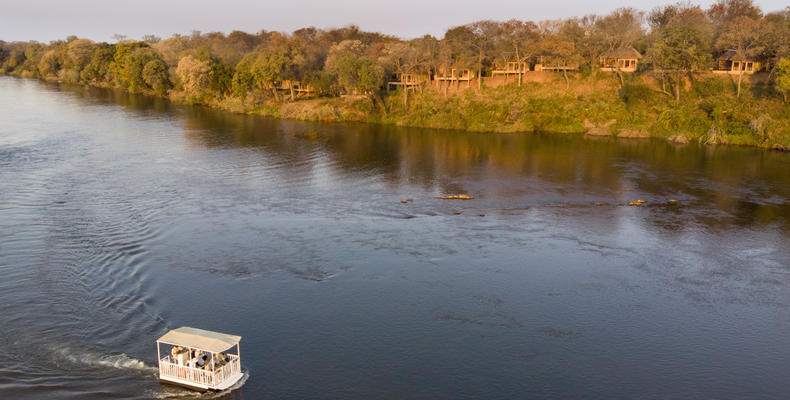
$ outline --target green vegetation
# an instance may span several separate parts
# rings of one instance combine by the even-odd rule
[[[720,0],[707,10],[685,3],[656,8],[647,13],[625,7],[605,16],[590,16],[552,21],[481,21],[449,29],[442,39],[427,36],[407,41],[379,33],[365,32],[354,26],[330,30],[304,28],[289,34],[262,31],[254,35],[242,32],[175,35],[164,40],[150,35],[137,42],[116,34],[117,43],[98,43],[74,37],[46,44],[35,42],[0,42],[0,74],[115,88],[233,111],[320,121],[361,121],[492,132],[586,132],[600,135],[647,136],[714,144],[736,144],[787,149],[790,145],[790,9],[765,14],[750,0]],[[634,73],[617,66],[608,72],[599,70],[599,56],[633,48],[644,55]],[[744,69],[714,75],[710,70],[721,62],[754,60],[761,71],[753,75]],[[534,70],[505,81],[502,76],[491,78],[491,72],[508,62],[528,63]],[[438,82],[430,79],[442,69],[471,70],[477,78],[469,82]],[[389,93],[388,82],[403,74],[420,77],[416,85]],[[560,71],[539,73],[537,64]]]

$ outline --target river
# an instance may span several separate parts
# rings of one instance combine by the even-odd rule
[[[375,125],[305,123],[226,113],[113,91],[0,76],[0,399],[192,398],[194,393],[157,382],[155,339],[173,327],[190,326],[241,335],[242,364],[249,376],[242,388],[214,396],[219,398],[282,399],[746,398],[783,399],[790,393],[790,154],[737,147],[680,146],[659,141],[598,139],[574,135],[484,134]],[[442,200],[445,194],[470,194],[474,200]]]

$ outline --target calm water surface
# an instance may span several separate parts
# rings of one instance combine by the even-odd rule
[[[790,155],[742,148],[678,147],[661,142],[596,140],[576,136],[492,135],[360,125],[324,125],[232,115],[104,90],[50,85],[30,80],[0,79],[0,399],[181,398],[193,394],[157,383],[155,339],[169,329],[186,325],[242,335],[242,361],[250,376],[241,389],[217,397],[253,399],[672,398],[789,398],[790,383]],[[438,195],[468,192],[475,200],[439,200]],[[621,205],[636,198],[648,201],[641,208]]]

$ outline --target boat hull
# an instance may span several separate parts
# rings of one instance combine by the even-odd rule
[[[243,378],[243,373],[236,373],[217,386],[211,386],[198,384],[190,381],[165,377],[160,377],[159,380],[162,383],[174,385],[201,392],[216,391],[221,391],[226,390],[233,386]]]

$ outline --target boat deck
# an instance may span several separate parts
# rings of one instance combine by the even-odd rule
[[[213,371],[191,367],[172,362],[171,357],[167,356],[161,359],[159,364],[160,376],[161,381],[200,390],[224,390],[234,385],[244,375],[241,371],[240,364],[238,356],[229,355],[231,361]]]

